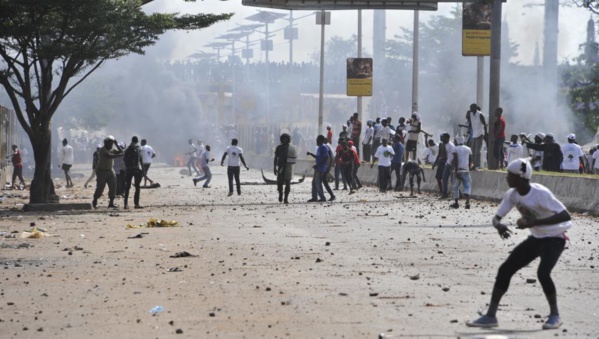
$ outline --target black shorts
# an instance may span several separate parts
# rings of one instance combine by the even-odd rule
[[[72,166],[73,165],[67,164],[62,164],[61,169],[65,171],[69,171]]]
[[[415,140],[407,140],[406,147],[406,151],[416,151],[417,149],[417,141]]]

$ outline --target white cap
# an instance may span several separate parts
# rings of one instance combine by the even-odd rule
[[[568,140],[575,140],[576,138],[575,134],[572,133],[567,136]]]
[[[329,123],[327,123],[326,127],[328,128],[332,128],[332,125]]]
[[[456,140],[456,144],[464,144],[464,137],[462,136],[457,136],[455,140]]]
[[[530,180],[532,176],[532,167],[528,159],[524,158],[518,158],[509,163],[507,167],[507,171],[511,173],[515,174],[525,179]]]

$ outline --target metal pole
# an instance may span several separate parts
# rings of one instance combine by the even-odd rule
[[[288,38],[290,38],[289,45],[289,62],[291,66],[293,63],[293,37],[293,12],[294,11],[290,10],[289,27],[289,34],[292,35]]]
[[[491,47],[489,98],[489,128],[493,128],[496,119],[494,113],[496,108],[500,107],[500,75],[501,53],[501,31],[502,9],[502,0],[493,0],[492,11]],[[489,133],[489,137],[487,147],[487,155],[488,167],[491,169],[497,169],[499,166],[493,151],[495,139],[493,133]]]
[[[360,8],[358,11],[358,31],[357,36],[358,58],[362,58],[362,11]],[[362,96],[358,96],[357,99],[357,108],[358,118],[361,122],[362,120]],[[357,147],[360,145],[356,146]]]
[[[269,123],[270,121],[270,113],[269,115],[270,107],[270,84],[269,63],[269,52],[268,39],[269,35],[268,24],[267,22],[265,25],[265,43],[266,47],[265,49],[266,55],[265,53],[266,61],[266,73],[267,85],[266,102],[265,123]]]
[[[325,12],[323,9],[321,12],[321,36],[320,67],[320,77],[319,100],[319,107],[318,126],[318,130],[317,135],[321,134],[323,127],[323,105],[324,83],[324,65],[325,31]]]
[[[480,107],[484,107],[484,56],[478,56],[477,59],[477,103]]]
[[[419,76],[418,71],[419,73],[419,11],[415,9],[414,13],[413,32],[413,63],[412,86],[412,112],[418,111],[418,89],[419,85],[418,81]]]

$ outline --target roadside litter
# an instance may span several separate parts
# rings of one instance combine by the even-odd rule
[[[142,228],[161,227],[178,227],[180,226],[178,222],[179,221],[172,220],[170,221],[162,219],[150,218],[148,222],[144,224],[136,225],[129,224],[128,223],[127,228]]]
[[[30,238],[35,239],[39,239],[45,237],[49,237],[54,236],[46,232],[46,230],[42,228],[34,228],[28,231],[23,231],[19,236],[20,239]]]
[[[158,306],[153,307],[149,312],[154,315],[163,311],[164,309],[163,307],[158,305]]]

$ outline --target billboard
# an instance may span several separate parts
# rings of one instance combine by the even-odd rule
[[[491,6],[483,3],[463,3],[463,19],[462,42],[462,56],[489,56],[491,52]]]
[[[373,84],[373,58],[347,58],[347,96],[372,96]]]

